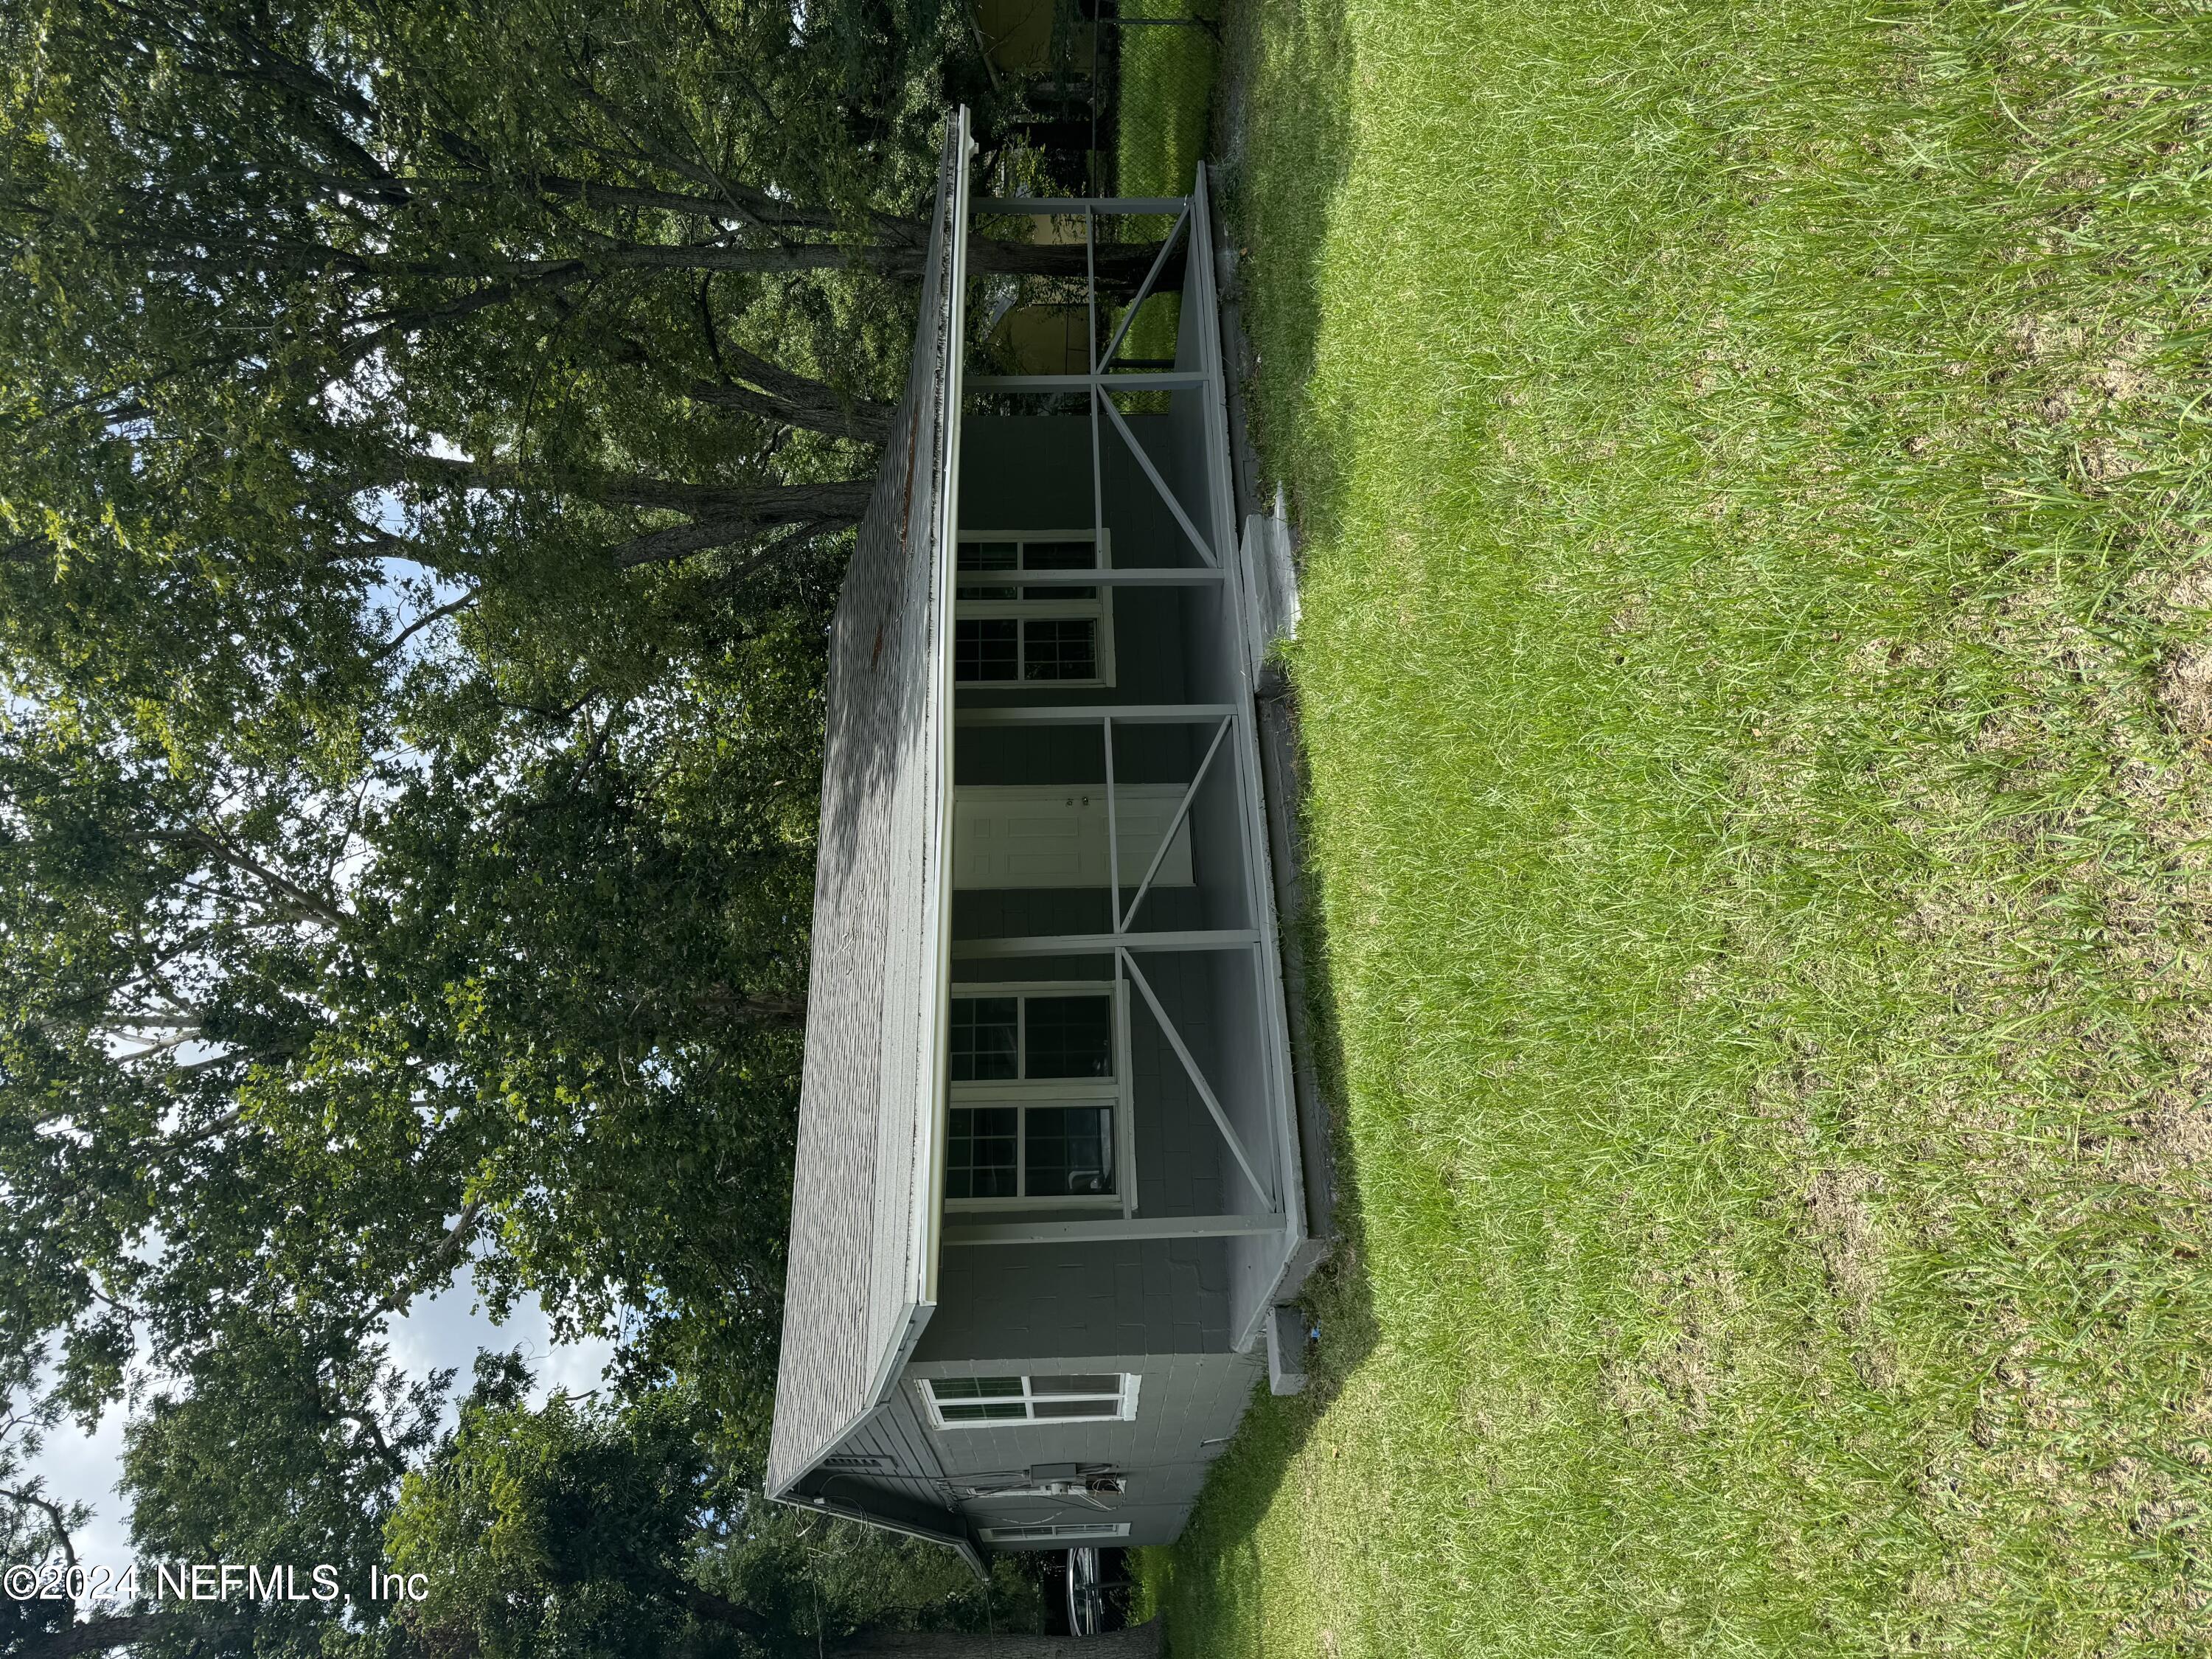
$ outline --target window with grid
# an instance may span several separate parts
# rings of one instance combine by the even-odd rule
[[[921,1386],[933,1424],[941,1428],[1030,1422],[1130,1420],[1135,1417],[1139,1378],[1132,1374],[983,1376],[926,1379]]]
[[[948,1073],[953,1096],[947,1135],[945,1198],[956,1203],[1030,1199],[1066,1200],[1110,1199],[1117,1193],[1116,1110],[1120,1104],[1114,998],[1110,992],[1054,989],[954,996],[950,1002]]]
[[[1087,570],[1107,565],[1107,543],[1087,531],[1038,535],[965,534],[957,541],[954,651],[956,683],[974,685],[1030,682],[1099,685],[1112,684],[1111,608],[1105,591],[1097,586],[1024,585],[1017,580],[1023,572]]]

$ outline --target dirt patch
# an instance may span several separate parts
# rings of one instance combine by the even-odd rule
[[[2158,681],[2158,696],[2160,706],[2176,729],[2198,739],[2212,734],[2212,647],[2200,647],[2183,651],[2169,659]]]
[[[1806,1200],[1814,1237],[1832,1292],[1860,1320],[1869,1312],[1879,1287],[1879,1246],[1866,1199],[1881,1189],[1881,1177],[1862,1165],[1819,1170],[1813,1178]]]
[[[1894,1353],[1875,1336],[1873,1316],[1882,1279],[1882,1248],[1868,1200],[1883,1188],[1880,1176],[1862,1165],[1822,1169],[1814,1174],[1806,1195],[1808,1218],[1829,1290],[1838,1306],[1840,1322],[1854,1341],[1853,1366],[1868,1387],[1887,1389],[1898,1381],[1899,1369]]]
[[[2166,1037],[2176,1066],[2172,1082],[2154,1095],[2103,1148],[2110,1169],[2121,1182],[2182,1207],[2166,1218],[2189,1233],[2199,1230],[2187,1225],[2188,1212],[2212,1203],[2212,1012],[2202,1010],[2175,1023]]]

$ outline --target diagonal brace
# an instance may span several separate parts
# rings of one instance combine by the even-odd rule
[[[1148,298],[1188,223],[1190,212],[1186,205],[1168,236],[1164,238],[1150,270],[1125,311],[1120,323],[1103,353],[1092,362],[1093,374],[1102,373],[1113,361],[1130,328],[1139,308]]]
[[[1127,909],[1117,919],[1116,932],[1128,932],[1139,907],[1188,813],[1229,730],[1231,719],[1224,719],[1182,799],[1178,805]],[[1119,884],[1114,888],[1114,902],[1119,903]],[[1118,863],[1115,860],[1114,875],[1118,884]],[[1109,793],[1109,816],[1112,803]]]
[[[1116,957],[1139,991],[1208,1111],[1244,1176],[1266,1208],[1272,1212],[1276,1206],[1270,1188],[1261,1181],[1242,1141],[1166,1011],[1127,949],[1117,947]]]
[[[1094,405],[1101,404],[1149,479],[1199,553],[1204,563],[1211,568],[1218,563],[1215,555],[1121,416],[1105,391],[1093,387]]]

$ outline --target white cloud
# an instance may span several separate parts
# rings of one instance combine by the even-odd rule
[[[546,1316],[534,1297],[521,1301],[503,1324],[494,1324],[464,1284],[419,1303],[389,1330],[392,1361],[414,1377],[433,1368],[456,1370],[455,1389],[465,1389],[477,1351],[520,1349],[536,1376],[532,1403],[539,1403],[556,1388],[580,1394],[599,1387],[614,1348],[612,1342],[600,1338],[568,1345],[554,1343]],[[107,1565],[119,1572],[131,1560],[127,1507],[115,1489],[120,1476],[125,1413],[119,1407],[108,1412],[90,1436],[69,1421],[58,1425],[26,1473],[45,1477],[49,1495],[64,1502],[89,1504],[94,1515],[75,1539],[80,1560],[87,1566]]]

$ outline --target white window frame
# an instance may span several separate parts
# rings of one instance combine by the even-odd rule
[[[949,1000],[1043,996],[1104,996],[1109,1000],[1114,1076],[1109,1079],[1058,1079],[949,1082],[944,1139],[949,1146],[951,1110],[969,1107],[1106,1104],[1112,1109],[1116,1181],[1115,1192],[1099,1194],[1048,1194],[944,1200],[946,1211],[1120,1210],[1124,1216],[1133,1215],[1137,1206],[1129,1007],[1127,985],[1119,979],[999,983],[953,982]],[[1026,1183],[1026,1111],[1018,1128],[1017,1186]],[[1026,1019],[1018,1014],[1018,1072],[1026,1065]]]
[[[981,1538],[986,1543],[1015,1543],[1030,1541],[1077,1541],[1127,1538],[1132,1530],[1130,1522],[1084,1522],[1080,1523],[1017,1523],[978,1528]]]
[[[1033,1388],[1033,1377],[1026,1373],[1018,1377],[1022,1394],[957,1399],[944,1403],[957,1406],[1021,1404],[1025,1410],[1024,1417],[948,1421],[943,1415],[933,1386],[937,1381],[960,1382],[973,1380],[967,1376],[918,1379],[917,1386],[929,1424],[938,1430],[1008,1429],[1076,1423],[1133,1421],[1136,1419],[1141,1381],[1140,1374],[1119,1373],[1120,1389],[1112,1409],[1092,1415],[1039,1418],[1033,1413],[1037,1401],[1106,1401],[1105,1395],[1042,1393]]]
[[[1085,529],[1064,531],[962,530],[954,539],[955,620],[1087,618],[1096,620],[1097,678],[1030,681],[1021,675],[1021,647],[1018,645],[1017,675],[1012,680],[955,680],[960,687],[981,690],[1106,688],[1115,684],[1112,586],[1100,585],[1091,599],[1067,598],[972,599],[957,596],[960,586],[1021,586],[1019,570],[1002,573],[962,573],[957,570],[958,544],[968,542],[1014,543],[1018,545],[1033,542],[1092,542],[1097,549],[1096,565],[1100,570],[1112,569],[1110,531]]]

